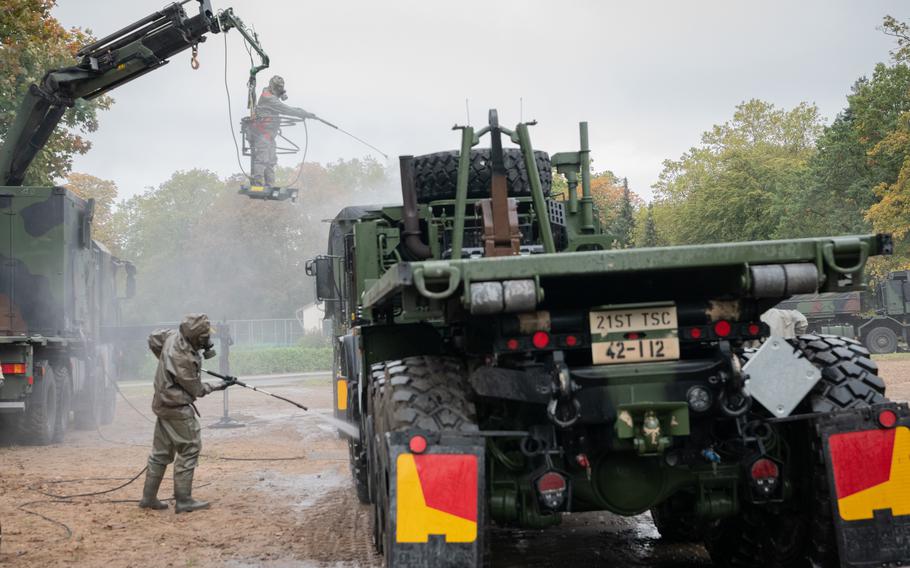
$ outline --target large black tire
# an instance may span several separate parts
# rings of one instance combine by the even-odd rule
[[[805,437],[806,461],[794,469],[795,474],[804,473],[805,477],[795,481],[802,493],[788,510],[771,511],[747,502],[742,503],[740,515],[714,522],[706,531],[705,544],[714,563],[719,566],[754,568],[793,568],[807,566],[810,558],[816,568],[835,568],[838,564],[829,491],[824,463],[817,441],[808,430]],[[855,340],[827,335],[802,335],[790,341],[806,355],[807,359],[822,370],[822,378],[807,399],[805,411],[826,413],[844,409],[859,408],[886,401],[884,382],[877,374],[877,366],[870,358],[867,350]]]
[[[829,335],[818,335],[810,334],[800,336],[792,341],[806,356],[809,361],[822,369],[822,378],[808,398],[813,412],[830,412],[859,407],[863,407],[885,401],[885,382],[878,375],[878,365],[870,358],[869,351],[856,340]]]
[[[72,383],[68,367],[64,365],[55,365],[53,368],[53,374],[56,380],[57,388],[58,408],[53,440],[56,443],[62,443],[65,439],[66,433],[69,429],[72,422],[71,418],[72,414],[72,400],[73,396]]]
[[[898,336],[893,330],[887,327],[878,326],[871,329],[865,333],[864,340],[865,345],[871,353],[880,354],[893,353],[897,351],[898,345]]]
[[[75,400],[74,425],[77,430],[93,430],[98,427],[101,410],[101,402],[102,394],[94,377],[87,377],[89,382],[85,385],[85,389],[77,395],[78,400]]]
[[[32,392],[26,401],[25,413],[21,425],[23,438],[26,443],[37,445],[47,445],[53,442],[58,415],[58,404],[57,383],[51,368],[47,365],[43,376],[35,377]]]
[[[446,151],[414,157],[414,165],[417,199],[420,204],[432,201],[454,199],[456,192],[457,173],[460,151]],[[490,149],[478,149],[471,152],[468,187],[468,198],[481,198],[490,196],[492,175],[492,169],[490,161]],[[520,149],[503,149],[503,160],[507,175],[509,195],[513,197],[531,196],[531,188],[526,167]],[[552,182],[552,166],[548,153],[535,151],[535,158],[543,192],[549,194]]]
[[[360,424],[360,440],[348,436],[349,462],[351,474],[359,501],[364,504],[372,503],[370,492],[367,446],[368,435],[363,426],[363,418],[360,406],[359,390],[357,382],[350,382],[348,386],[348,418],[351,422]]]
[[[377,548],[380,552],[388,549],[390,535],[390,459],[384,443],[386,433],[418,429],[430,432],[447,431],[474,432],[478,430],[474,404],[468,398],[470,388],[464,366],[458,359],[436,356],[419,356],[388,362],[375,370],[371,390],[372,436],[370,440],[371,484],[374,501],[374,537]]]
[[[675,511],[668,501],[650,510],[653,522],[663,540],[671,542],[697,542],[704,539],[704,527],[691,512]]]

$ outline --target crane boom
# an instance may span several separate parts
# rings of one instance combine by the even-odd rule
[[[67,110],[75,105],[78,99],[90,100],[167,64],[169,58],[206,40],[206,35],[236,28],[263,59],[256,72],[268,66],[268,58],[254,37],[230,9],[214,14],[210,0],[198,0],[199,14],[188,17],[183,5],[193,0],[185,0],[169,5],[118,31],[83,47],[77,54],[80,59],[76,65],[47,72],[38,84],[30,85],[0,150],[0,186],[18,186],[22,184],[28,169],[37,154],[44,146]],[[251,71],[253,82],[256,75]]]

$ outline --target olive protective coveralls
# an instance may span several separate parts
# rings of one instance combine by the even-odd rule
[[[157,415],[152,451],[149,457],[145,490],[139,507],[161,509],[168,507],[157,499],[157,492],[168,464],[174,462],[174,486],[177,512],[191,511],[209,506],[205,502],[193,501],[191,495],[193,475],[201,449],[201,430],[193,403],[197,398],[224,388],[226,384],[215,386],[201,381],[202,358],[198,351],[209,347],[212,331],[210,321],[205,314],[188,314],[176,330],[157,330],[148,337],[149,349],[159,358],[154,381],[153,412]]]
[[[276,139],[280,133],[280,116],[287,116],[303,119],[313,118],[316,116],[303,109],[285,104],[281,99],[284,95],[283,91],[276,94],[271,86],[263,89],[254,110],[254,118],[248,131],[248,139],[250,144],[252,156],[251,175],[253,185],[275,187],[275,167],[277,163],[277,146]]]

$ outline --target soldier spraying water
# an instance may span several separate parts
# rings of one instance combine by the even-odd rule
[[[206,314],[187,314],[177,330],[157,330],[148,337],[149,348],[159,360],[155,376],[152,408],[157,417],[142,499],[139,504],[140,508],[167,509],[166,504],[158,500],[157,493],[168,463],[174,462],[174,481],[175,511],[179,513],[208,508],[210,503],[192,499],[192,483],[201,448],[201,431],[194,403],[196,399],[231,385],[229,380],[217,385],[201,382],[202,357],[210,358],[216,355],[211,342],[212,327]]]
[[[293,107],[283,102],[288,99],[284,79],[277,75],[271,78],[267,87],[263,89],[254,110],[254,117],[247,132],[248,141],[251,148],[251,183],[255,186],[275,187],[275,167],[277,163],[277,146],[276,139],[279,134],[281,117],[285,116],[304,120],[316,118],[317,116],[299,107]]]

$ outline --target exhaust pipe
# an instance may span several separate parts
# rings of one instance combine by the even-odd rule
[[[417,205],[416,188],[413,165],[413,155],[399,156],[403,206],[404,242],[406,249],[418,259],[423,260],[432,257],[431,248],[421,240]]]

